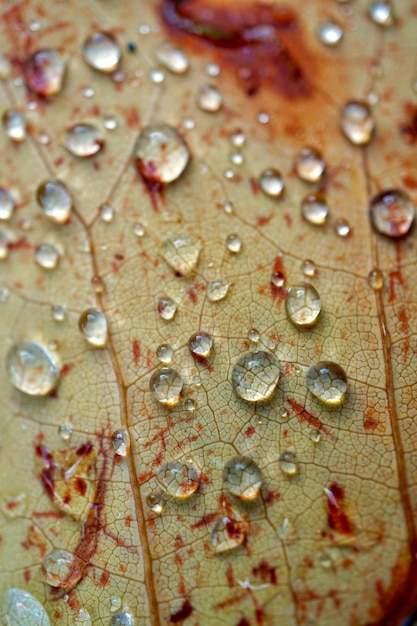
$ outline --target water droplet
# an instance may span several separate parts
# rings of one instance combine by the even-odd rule
[[[307,259],[302,262],[301,267],[302,271],[304,275],[305,276],[310,278],[315,276],[316,274],[316,267],[315,262],[309,259]]]
[[[114,71],[118,66],[121,60],[121,50],[116,40],[111,33],[97,32],[89,36],[84,43],[83,50],[83,56],[86,63],[92,68],[102,72],[109,73]]]
[[[206,74],[211,77],[218,77],[220,74],[220,66],[215,63],[210,63],[206,65],[205,70]]]
[[[45,216],[54,223],[63,224],[69,222],[72,206],[72,198],[65,184],[58,180],[50,180],[40,184],[37,190],[37,201],[42,209]]]
[[[351,235],[351,228],[349,223],[346,219],[342,218],[340,218],[335,222],[334,226],[336,234],[340,237],[345,238]]]
[[[383,274],[381,270],[377,268],[372,269],[369,274],[367,279],[369,284],[373,290],[378,291],[382,289],[384,285],[384,278]]]
[[[241,252],[242,246],[242,242],[240,238],[237,234],[231,234],[227,237],[226,242],[226,246],[229,252],[233,254],[238,254]]]
[[[294,286],[288,288],[285,301],[286,312],[289,319],[295,326],[308,328],[313,326],[317,323],[321,310],[321,299],[315,287],[308,283]]]
[[[218,554],[231,550],[241,545],[245,539],[248,531],[248,522],[236,511],[230,510],[227,514],[223,514],[218,518],[210,535],[213,551]]]
[[[12,68],[10,63],[8,59],[5,55],[0,53],[0,80],[8,80],[10,77]]]
[[[108,337],[108,326],[106,317],[101,309],[93,306],[92,308],[86,309],[80,316],[78,324],[80,330],[89,344],[97,348],[103,348],[106,346]]]
[[[157,348],[156,353],[156,355],[158,359],[161,363],[168,364],[171,362],[173,354],[173,350],[171,346],[167,344],[162,344]]]
[[[185,407],[187,411],[192,412],[196,411],[197,406],[196,405],[195,401],[191,399],[187,399],[185,403]]]
[[[7,259],[9,255],[9,251],[12,244],[15,240],[14,234],[10,231],[6,229],[0,229],[0,260],[3,261]]]
[[[115,452],[118,456],[126,457],[129,451],[130,447],[130,440],[128,432],[123,428],[121,428],[112,433],[112,445]]]
[[[174,461],[166,464],[159,468],[156,474],[157,479],[162,488],[170,495],[179,499],[186,499],[192,496],[198,488],[200,481],[200,472],[192,463],[178,462]]]
[[[260,338],[260,334],[258,330],[253,328],[251,329],[250,329],[248,333],[248,337],[249,341],[256,343],[259,342]]]
[[[280,373],[279,364],[276,358],[272,353],[263,351],[258,351],[254,352],[248,352],[241,356],[234,366],[232,372],[232,385],[236,394],[241,398],[249,402],[262,402],[268,400],[274,393],[279,380]]]
[[[110,626],[133,626],[134,624],[133,617],[130,613],[123,611],[113,615],[111,619]]]
[[[165,78],[165,73],[162,69],[156,68],[149,70],[149,77],[151,81],[155,84],[160,84],[164,82]]]
[[[317,559],[321,567],[325,569],[328,569],[332,567],[333,563],[329,555],[325,552],[322,552],[317,555]]]
[[[229,140],[233,147],[240,148],[246,143],[246,135],[240,130],[236,130],[231,133],[229,137]]]
[[[242,153],[237,151],[230,153],[229,158],[230,162],[234,165],[238,166],[242,165],[244,161],[244,157]]]
[[[326,221],[329,213],[327,204],[325,198],[319,193],[311,193],[303,198],[301,206],[302,213],[307,222],[314,225],[323,225]]]
[[[171,368],[163,367],[153,373],[150,379],[150,389],[154,397],[159,403],[169,407],[176,405],[178,403],[183,386],[183,380],[177,371]]]
[[[1,287],[0,290],[0,303],[4,304],[5,303],[6,303],[10,295],[10,290],[6,287]]]
[[[194,118],[187,116],[182,119],[182,124],[183,128],[187,130],[191,130],[195,128],[196,124]]]
[[[299,465],[295,454],[292,451],[288,450],[279,455],[279,465],[282,471],[285,476],[290,477],[297,475],[299,471]]]
[[[197,94],[197,103],[200,109],[204,111],[213,113],[219,111],[223,103],[223,99],[221,94],[218,89],[214,86],[210,85],[202,85]]]
[[[103,281],[101,277],[97,275],[94,275],[91,280],[91,283],[94,290],[96,294],[103,294],[104,292],[104,285]],[[87,251],[85,252],[90,252],[89,245]]]
[[[349,101],[342,109],[340,122],[342,131],[349,140],[355,145],[365,145],[369,143],[372,137],[375,126],[375,123],[371,109],[368,103],[357,101]]]
[[[375,229],[381,234],[394,238],[402,237],[407,235],[413,223],[415,216],[415,206],[407,192],[399,189],[390,189],[383,191],[372,198],[370,205],[370,213],[371,221]]]
[[[229,290],[230,284],[226,279],[217,279],[207,284],[207,297],[210,302],[217,302],[223,300],[226,296]]]
[[[188,341],[188,345],[191,352],[196,356],[202,358],[206,358],[210,355],[212,348],[213,344],[213,340],[211,336],[207,333],[203,331],[199,331],[190,336]]]
[[[342,28],[338,23],[328,21],[321,24],[318,29],[318,35],[319,39],[324,45],[332,47],[338,45],[342,40],[344,32]]]
[[[264,112],[260,112],[258,115],[258,122],[264,125],[268,124],[270,120],[270,117],[268,113]]]
[[[68,583],[69,576],[73,568],[75,559],[74,554],[65,550],[55,550],[43,560],[40,570],[43,581],[53,587],[65,588],[72,583]]]
[[[114,218],[115,212],[115,210],[113,206],[107,203],[103,203],[100,207],[100,219],[105,222],[108,223],[112,222]]]
[[[44,396],[49,394],[57,387],[60,377],[60,372],[56,364],[47,350],[41,345],[32,341],[24,339],[19,341],[12,346],[7,353],[6,358],[6,368],[11,384],[17,389],[22,392],[32,396]]]
[[[161,515],[165,509],[166,501],[166,495],[159,493],[153,493],[148,495],[146,499],[148,505],[152,512],[156,515]]]
[[[66,67],[65,60],[56,48],[47,48],[36,51],[28,60],[24,66],[25,79],[27,86],[41,97],[46,97],[57,94],[61,91]]]
[[[280,197],[283,192],[285,187],[283,178],[281,173],[278,169],[268,168],[261,173],[258,181],[260,189],[268,196],[273,197]]]
[[[321,440],[321,434],[320,430],[314,428],[310,430],[309,435],[311,440],[315,443],[319,443]]]
[[[62,305],[53,305],[51,311],[52,309],[52,313],[53,319],[57,322],[62,322],[65,320],[66,314],[66,307]]]
[[[117,128],[118,124],[116,118],[115,118],[111,116],[105,116],[103,120],[103,126],[108,130],[114,130]]]
[[[325,162],[321,153],[316,148],[306,147],[300,151],[295,160],[295,170],[298,176],[304,181],[313,183],[322,179],[325,171]]]
[[[167,263],[174,269],[177,275],[181,276],[185,276],[189,274],[196,268],[201,248],[201,243],[196,237],[186,234],[181,234],[170,237],[163,243],[162,254]]]
[[[75,156],[82,158],[90,157],[96,154],[102,150],[104,146],[104,139],[101,130],[95,125],[87,123],[80,123],[66,129],[63,138],[63,142],[66,149]]]
[[[155,55],[158,62],[171,72],[175,74],[184,74],[189,68],[190,63],[186,54],[180,49],[170,43],[166,42],[158,46],[155,51]]]
[[[170,183],[178,179],[185,169],[189,161],[190,155],[188,147],[183,136],[173,127],[164,123],[157,123],[145,127],[141,132],[136,143],[134,152],[136,161],[136,167],[140,173],[146,180],[157,183]]]
[[[14,211],[16,202],[14,197],[10,190],[0,187],[0,220],[6,220],[10,219]]]
[[[271,279],[270,280],[272,284],[273,285],[278,288],[282,288],[285,284],[285,278],[284,274],[278,271],[277,272],[273,272],[271,275]]]
[[[95,95],[95,91],[93,87],[88,85],[89,86],[84,87],[83,92],[83,96],[87,98],[91,98]]]
[[[231,493],[241,499],[249,501],[256,499],[259,495],[263,480],[261,472],[257,464],[251,458],[243,456],[236,456],[228,461],[225,465],[223,471],[223,478],[226,489]]]
[[[51,142],[51,137],[49,133],[46,131],[42,130],[40,130],[37,136],[37,140],[40,145],[44,145],[45,146],[50,144]]]
[[[136,237],[141,238],[145,235],[145,229],[144,225],[138,222],[134,224],[132,229],[133,233]]]
[[[387,27],[393,24],[393,10],[390,2],[377,0],[377,1],[371,3],[369,7],[369,14],[371,18],[374,23],[380,26]]]
[[[175,315],[177,310],[177,306],[175,302],[171,298],[163,296],[164,297],[159,298],[157,306],[158,312],[161,317],[166,320],[172,320]]]
[[[347,390],[346,374],[340,365],[330,361],[322,361],[311,366],[308,370],[306,376],[306,383],[308,388],[315,397],[325,404],[330,405],[340,405],[344,402],[345,394]]]
[[[91,617],[89,613],[86,609],[82,608],[76,610],[76,612],[73,616],[73,618],[75,626],[79,625],[82,626],[92,626],[92,621]]]
[[[223,209],[226,214],[229,215],[233,214],[234,208],[232,202],[229,201],[225,201],[223,204]]]
[[[35,260],[38,265],[43,268],[50,270],[55,269],[58,265],[60,258],[60,254],[58,249],[54,245],[47,243],[38,246],[35,250]]]
[[[73,431],[71,426],[67,424],[61,424],[58,429],[59,435],[60,436],[62,440],[67,442],[71,439]]]
[[[2,120],[3,126],[7,136],[14,142],[20,142],[26,139],[26,120],[23,114],[16,110],[11,109],[7,110],[3,113]]]
[[[50,626],[50,620],[43,606],[33,595],[26,591],[16,588],[10,588],[4,595],[1,601],[0,608],[0,616],[2,623],[8,626]]]

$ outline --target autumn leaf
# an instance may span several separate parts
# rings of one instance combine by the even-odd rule
[[[49,2],[6,0],[1,4],[1,83],[0,278],[2,410],[0,469],[0,615],[3,624],[57,625],[316,626],[400,625],[417,607],[417,575],[416,232],[412,225],[417,184],[416,127],[415,7],[412,2],[297,2],[201,0]]]

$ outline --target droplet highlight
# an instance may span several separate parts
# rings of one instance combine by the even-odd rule
[[[315,287],[308,283],[300,285],[292,286],[288,288],[285,300],[285,307],[288,318],[295,326],[300,327],[309,328],[315,325],[319,318],[321,311],[321,299]]]
[[[7,353],[6,358],[6,369],[10,382],[15,388],[24,393],[31,396],[45,396],[51,393],[56,387],[60,379],[60,372],[56,363],[46,348],[39,344],[29,340],[23,339],[14,344]]]
[[[367,279],[370,286],[374,291],[380,291],[384,286],[384,278],[383,274],[381,270],[377,268],[373,268],[368,275]]]
[[[381,1],[377,0],[376,2],[372,2],[369,7],[369,14],[373,22],[379,26],[384,27],[388,27],[392,25],[394,20],[393,8],[390,2],[386,1]]]
[[[346,373],[340,365],[330,361],[322,361],[311,366],[308,370],[306,376],[306,384],[311,393],[324,404],[336,406],[343,404],[347,388],[347,384]]]
[[[329,47],[334,47],[341,43],[343,36],[343,30],[341,26],[335,22],[327,21],[319,25],[317,32],[320,42]]]
[[[272,353],[264,351],[246,352],[233,366],[231,379],[233,388],[235,392],[239,397],[248,402],[263,402],[269,399],[275,391],[279,380],[280,374],[279,364],[276,358]]]
[[[231,234],[227,237],[226,242],[226,247],[229,252],[236,255],[240,253],[242,249],[242,242],[238,234]]]

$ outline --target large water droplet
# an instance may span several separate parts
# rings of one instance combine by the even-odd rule
[[[44,582],[53,587],[64,588],[71,585],[72,581],[68,582],[70,572],[71,574],[75,559],[74,554],[65,550],[56,550],[44,559],[41,565],[41,576]]]
[[[226,242],[226,246],[229,252],[233,254],[238,254],[241,252],[242,246],[242,242],[238,234],[231,234],[227,237]]]
[[[164,123],[155,123],[144,128],[140,134],[135,145],[134,154],[137,168],[141,175],[148,181],[158,183],[170,183],[178,179],[185,169],[190,159],[190,155],[188,147],[183,136],[173,127]]]
[[[112,445],[115,452],[118,456],[126,457],[129,451],[130,447],[130,440],[128,432],[123,428],[113,431],[112,438]]]
[[[350,101],[342,108],[340,124],[343,132],[348,139],[355,145],[365,145],[369,143],[372,137],[375,126],[375,122],[373,116],[371,108],[366,102],[354,101]]]
[[[207,297],[210,302],[217,302],[223,300],[226,296],[229,290],[230,286],[229,282],[225,279],[217,279],[207,284]]]
[[[279,380],[280,372],[278,361],[272,353],[264,351],[257,351],[255,352],[248,352],[241,356],[234,366],[232,372],[232,383],[235,393],[241,398],[249,402],[262,402],[268,400],[274,393]]]
[[[31,396],[44,396],[49,394],[54,390],[58,383],[60,378],[60,372],[52,357],[46,349],[41,345],[32,341],[24,339],[14,344],[7,353],[6,358],[6,368],[11,384],[17,389]]]
[[[370,215],[372,223],[376,230],[380,233],[393,238],[403,237],[408,234],[415,218],[415,206],[407,192],[399,189],[391,189],[383,191],[372,198],[370,205]]]
[[[312,327],[317,323],[321,310],[321,299],[315,287],[308,283],[294,286],[288,288],[285,301],[286,312],[290,321],[295,325],[299,327]]]
[[[166,42],[159,45],[155,50],[155,54],[157,61],[174,74],[184,74],[189,68],[189,60],[186,54],[180,49],[170,43]]]
[[[164,296],[159,298],[157,306],[158,312],[162,319],[168,320],[172,320],[175,316],[177,310],[177,306],[175,302],[169,297]]]
[[[133,616],[129,613],[125,611],[121,611],[113,615],[111,619],[110,626],[132,626],[134,625]]]
[[[334,22],[328,21],[321,24],[318,29],[317,33],[320,41],[325,45],[331,47],[337,46],[342,40],[343,36],[343,30],[341,26]]]
[[[200,109],[206,112],[213,113],[219,111],[223,103],[223,99],[221,94],[218,89],[214,86],[210,85],[203,85],[199,90],[197,96],[197,103]]]
[[[153,373],[150,379],[150,389],[154,397],[159,403],[169,407],[176,405],[178,403],[183,386],[183,380],[177,371],[172,368],[162,367]]]
[[[43,268],[50,270],[55,269],[58,265],[60,258],[60,252],[54,245],[47,243],[38,246],[35,251],[35,260],[38,265]]]
[[[273,197],[280,197],[283,192],[285,187],[283,178],[281,173],[279,170],[272,168],[268,168],[261,173],[258,181],[260,189],[268,196]]]
[[[371,3],[369,7],[369,14],[374,23],[380,26],[385,27],[392,25],[394,20],[393,9],[391,3],[385,0],[378,0]]]
[[[104,32],[98,32],[89,36],[86,40],[83,47],[83,57],[87,64],[96,70],[107,73],[113,72],[118,66],[121,60],[121,50],[116,40],[112,34]]]
[[[26,137],[26,120],[23,114],[19,111],[10,109],[11,110],[7,110],[3,113],[2,120],[3,126],[6,134],[11,140],[15,142],[19,142],[23,141]]]
[[[192,463],[178,462],[174,461],[166,464],[159,468],[156,474],[157,479],[162,488],[170,495],[179,499],[186,499],[192,496],[198,488],[200,481],[200,471]]]
[[[103,348],[106,346],[108,338],[108,326],[106,317],[101,308],[93,307],[84,311],[79,318],[79,328],[88,343],[97,348]]]
[[[69,152],[75,156],[82,158],[90,157],[96,154],[102,150],[104,146],[104,138],[100,129],[95,125],[87,123],[80,123],[66,129],[63,138],[64,145]]]
[[[188,345],[191,352],[196,356],[202,358],[206,358],[210,355],[212,348],[213,344],[213,340],[211,336],[207,333],[203,331],[199,331],[190,336],[188,341]]]
[[[6,220],[10,219],[13,214],[15,208],[16,202],[14,197],[10,190],[0,187],[0,220]]]
[[[367,279],[369,284],[373,290],[378,291],[382,289],[384,285],[384,278],[383,274],[381,270],[377,268],[375,268],[369,272]]]
[[[295,160],[295,170],[298,176],[303,180],[307,182],[317,182],[323,177],[325,170],[325,162],[321,153],[316,148],[306,147],[300,151]]]
[[[345,394],[347,390],[346,374],[341,366],[331,361],[322,361],[311,366],[308,370],[306,376],[306,383],[308,388],[315,397],[325,404],[330,405],[340,405],[344,402]]]
[[[228,461],[225,465],[223,471],[224,488],[237,497],[248,501],[256,499],[259,495],[263,480],[261,472],[258,466],[251,458],[243,456],[236,456]]]
[[[323,225],[326,221],[329,213],[327,204],[325,198],[319,193],[309,193],[302,201],[301,207],[303,216],[310,224],[317,225]]]
[[[158,359],[161,363],[168,364],[172,361],[173,353],[173,349],[170,345],[166,344],[162,344],[157,348],[156,353],[156,355]]]
[[[231,550],[241,545],[245,539],[248,531],[248,522],[236,511],[230,510],[227,514],[223,514],[217,520],[211,533],[211,541],[213,551],[218,554]]]
[[[45,97],[58,94],[61,91],[66,67],[65,60],[56,48],[48,48],[37,51],[29,58],[24,67],[25,77],[26,83],[31,90],[41,96]]]
[[[177,275],[181,276],[185,276],[191,273],[196,267],[201,249],[201,244],[199,240],[192,235],[184,234],[180,234],[171,237],[163,243],[162,254],[167,263],[174,269]]]
[[[43,606],[33,595],[26,591],[16,588],[10,588],[4,595],[1,601],[0,608],[0,616],[2,623],[6,626],[50,626],[50,620]]]
[[[295,454],[290,450],[288,450],[283,453],[279,455],[279,465],[282,471],[285,476],[290,477],[295,476],[299,471],[299,465]]]
[[[58,180],[50,180],[40,184],[37,190],[37,201],[42,209],[45,216],[52,222],[61,224],[69,222],[72,208],[72,198],[65,184]]]

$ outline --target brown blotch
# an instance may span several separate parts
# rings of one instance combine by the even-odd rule
[[[141,350],[139,342],[137,339],[134,339],[132,343],[132,351],[134,364],[137,366],[139,362],[141,355]]]
[[[254,567],[252,570],[254,576],[258,578],[264,583],[268,582],[274,585],[278,584],[276,573],[276,568],[269,565],[266,560],[262,559],[258,567]]]
[[[415,144],[417,141],[417,107],[410,103],[406,103],[405,108],[405,112],[407,117],[407,121],[400,125],[399,129],[400,133],[404,138],[407,143],[411,144]]]
[[[341,534],[350,535],[353,533],[353,525],[345,511],[345,497],[343,488],[336,483],[332,483],[328,489],[326,489],[328,512],[328,524],[331,529]]]
[[[170,623],[178,623],[183,621],[189,617],[193,612],[194,608],[188,599],[186,599],[181,608],[177,612],[170,616]]]

